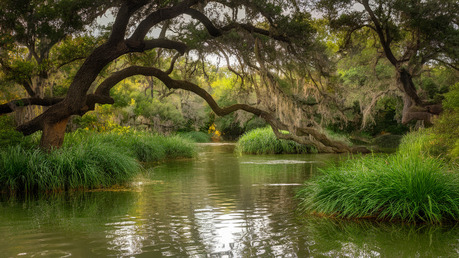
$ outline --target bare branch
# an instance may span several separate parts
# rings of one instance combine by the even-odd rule
[[[224,49],[220,46],[218,46],[218,47],[220,51],[224,56],[226,61],[228,70],[229,70],[235,74],[236,76],[241,78],[241,85],[245,84],[244,83],[244,79],[242,75],[236,71],[231,67],[229,57],[226,53]]]
[[[179,57],[181,56],[180,53],[178,53],[175,55],[174,56],[171,61],[170,67],[169,68],[165,73],[169,75],[170,74],[171,74],[174,68],[175,63],[178,58]]]

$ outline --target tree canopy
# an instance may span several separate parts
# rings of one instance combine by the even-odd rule
[[[368,30],[372,33],[366,35],[375,39],[373,46],[381,52],[381,56],[385,58],[394,66],[400,91],[404,93],[403,123],[415,119],[430,122],[431,114],[439,114],[439,108],[430,101],[419,96],[418,91],[412,79],[420,75],[426,65],[441,64],[458,70],[458,53],[457,48],[459,41],[457,14],[459,10],[459,5],[456,1],[442,0],[422,1],[418,0],[408,1],[336,1],[324,0],[318,2],[317,7],[326,13],[330,23],[330,28],[342,31],[345,35],[342,45],[344,47],[349,46],[356,33]]]
[[[386,85],[395,79],[405,101],[404,119],[415,112],[434,114],[434,100],[422,99],[415,84],[416,78],[428,67],[441,66],[457,72],[457,3],[452,1],[318,1],[313,4],[300,0],[250,1],[155,0],[93,1],[3,1],[0,8],[1,80],[3,85],[21,85],[29,95],[7,100],[0,108],[1,113],[15,112],[22,106],[36,105],[48,107],[45,111],[29,121],[22,122],[16,129],[26,135],[43,130],[41,146],[45,148],[59,147],[63,141],[65,129],[71,116],[81,116],[96,108],[96,104],[112,104],[123,99],[113,88],[130,77],[145,81],[145,94],[149,89],[153,97],[155,84],[162,83],[168,91],[157,92],[162,99],[174,93],[191,92],[204,99],[215,114],[224,116],[236,111],[245,111],[263,119],[272,127],[277,137],[315,146],[320,152],[346,152],[354,150],[342,142],[331,140],[322,132],[323,125],[335,121],[347,122],[360,111],[373,108],[382,95],[392,92]],[[356,108],[348,87],[356,82],[355,91],[363,95],[361,85],[368,85],[367,90],[374,93],[371,103]],[[227,101],[217,100],[213,94],[216,82],[223,84],[221,68],[215,60],[223,61],[231,86],[218,94],[231,96]],[[91,34],[97,17],[107,13],[113,14],[114,20],[105,31],[102,27],[98,35]],[[369,67],[362,63],[374,59],[373,73],[367,73]],[[147,115],[147,108],[139,105],[136,112]],[[182,110],[193,106],[182,103]],[[433,5],[437,7],[434,12],[428,12]],[[318,19],[311,14],[323,14]],[[49,94],[44,93],[46,88],[51,89]],[[342,66],[352,64],[352,69]]]

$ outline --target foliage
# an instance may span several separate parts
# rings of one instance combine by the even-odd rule
[[[459,121],[457,113],[452,115],[449,113],[442,114],[442,115],[433,128],[425,129],[412,132],[403,137],[398,149],[399,152],[404,153],[414,153],[423,156],[427,156],[446,159],[446,160],[457,163],[459,160],[458,150],[459,134]]]
[[[434,126],[430,128],[411,133],[407,135],[402,139],[402,143],[399,147],[399,152],[413,152],[425,156],[429,156],[443,158],[453,162],[459,162],[459,83],[456,83],[444,96],[443,106],[445,110],[434,122]]]
[[[445,93],[444,96],[443,107],[449,111],[455,111],[455,112],[459,111],[459,82],[456,82],[455,84],[451,86],[449,92]]]
[[[189,139],[195,142],[200,143],[204,143],[211,142],[211,138],[209,134],[204,132],[198,131],[191,131],[187,132],[182,132],[178,133],[179,136],[184,138]]]
[[[265,128],[260,128],[250,131],[246,133],[238,140],[237,145],[237,150],[239,153],[252,154],[268,154],[307,153],[314,152],[313,147],[309,146],[301,145],[297,143],[292,141],[282,140],[277,139],[274,133],[270,127]]]
[[[11,145],[15,145],[21,143],[23,139],[23,135],[20,132],[16,131],[14,125],[14,121],[12,117],[7,115],[3,115],[1,116],[0,117],[0,146],[2,147]]]
[[[370,14],[362,8],[350,8],[359,1],[324,0],[314,2],[324,14],[323,18],[313,20],[311,13],[303,10],[302,1],[238,1],[208,2],[190,5],[223,31],[216,32],[202,25],[202,19],[184,19],[179,13],[185,9],[175,10],[178,1],[142,2],[124,2],[133,5],[135,13],[127,26],[132,33],[148,13],[171,7],[178,16],[169,22],[160,22],[155,27],[163,26],[164,39],[187,45],[192,51],[179,57],[172,67],[171,78],[193,83],[208,91],[221,107],[241,103],[273,113],[284,124],[305,126],[320,125],[355,131],[362,129],[375,135],[385,132],[402,135],[408,128],[400,125],[401,100],[394,92],[395,71],[393,61],[387,60],[381,55],[382,45],[371,22]],[[176,51],[183,52],[172,44],[151,49],[147,47],[136,49],[135,45],[151,39],[147,37],[125,41],[129,48],[110,49],[118,53],[101,58],[94,49],[108,41],[107,35],[91,36],[89,29],[99,15],[119,7],[119,1],[51,1],[33,0],[19,1],[5,0],[0,5],[0,89],[23,85],[31,95],[50,97],[65,96],[70,85],[87,84],[73,89],[81,89],[81,100],[88,99],[82,95],[96,92],[97,86],[115,72],[120,72],[130,66],[154,67],[166,72]],[[259,118],[239,112],[206,121],[206,114],[211,113],[197,97],[173,87],[168,88],[157,78],[129,74],[129,78],[124,78],[109,91],[115,105],[97,106],[95,111],[73,120],[76,127],[103,132],[146,128],[161,133],[202,130],[207,121],[206,131],[212,123],[224,137],[238,137],[245,131],[265,125]],[[406,2],[397,0],[388,2],[368,1],[386,34],[388,47],[400,62],[400,67],[407,67],[426,100],[438,102],[449,85],[457,81],[457,73],[446,66],[457,57],[456,44],[457,28],[451,21],[455,16],[457,4],[447,1],[438,6],[438,10],[428,11],[439,1]],[[74,80],[75,72],[84,67],[94,73],[81,73],[82,77],[91,74],[88,78]],[[94,66],[81,66],[82,62],[73,62],[87,57],[92,52],[96,58],[86,63]],[[82,101],[77,114],[83,114],[88,110]],[[237,15],[240,5],[245,6],[244,15]],[[5,94],[1,102],[13,99]],[[211,56],[218,59],[218,64],[210,60]],[[24,96],[24,91],[13,98]],[[219,63],[226,59],[226,66]],[[102,62],[96,66],[96,59]],[[159,19],[166,21],[168,16]],[[41,91],[33,89],[44,87]]]
[[[439,223],[447,221],[459,221],[459,174],[450,170],[443,162],[435,158],[425,157],[412,152],[388,156],[367,156],[350,159],[339,166],[332,166],[323,170],[321,175],[306,183],[306,187],[299,191],[297,195],[301,201],[300,207],[303,211],[341,218],[372,218],[380,220],[391,220],[411,222]]]
[[[31,98],[32,91],[39,96],[45,91],[46,81],[56,81],[56,77],[51,77],[59,73],[62,66],[83,58],[93,49],[97,41],[93,36],[80,36],[94,21],[98,16],[114,4],[112,1],[87,0],[50,1],[32,0],[17,1],[11,0],[2,0],[0,4],[0,50],[0,69],[5,73],[2,79],[24,86]],[[56,89],[61,95],[66,90],[61,83],[66,83],[59,81]],[[40,78],[34,85],[32,81],[38,77]]]

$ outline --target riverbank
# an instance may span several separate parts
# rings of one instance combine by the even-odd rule
[[[6,147],[0,150],[0,191],[12,193],[27,193],[48,191],[52,192],[76,189],[94,189],[126,184],[142,171],[142,162],[158,162],[170,159],[192,157],[195,153],[195,148],[192,142],[178,136],[166,137],[145,132],[107,133],[99,133],[81,131],[67,134],[65,142],[61,148],[48,153],[41,150],[35,145],[25,147],[20,144],[13,146]]]

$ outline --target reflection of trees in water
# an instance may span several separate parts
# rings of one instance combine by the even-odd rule
[[[447,225],[440,226],[424,225],[409,225],[396,223],[365,221],[356,221],[338,220],[325,218],[309,217],[304,219],[304,225],[301,230],[307,231],[309,248],[312,255],[323,255],[337,257],[451,257],[457,256],[459,248],[458,240],[459,234],[459,229],[456,224],[452,227]]]

